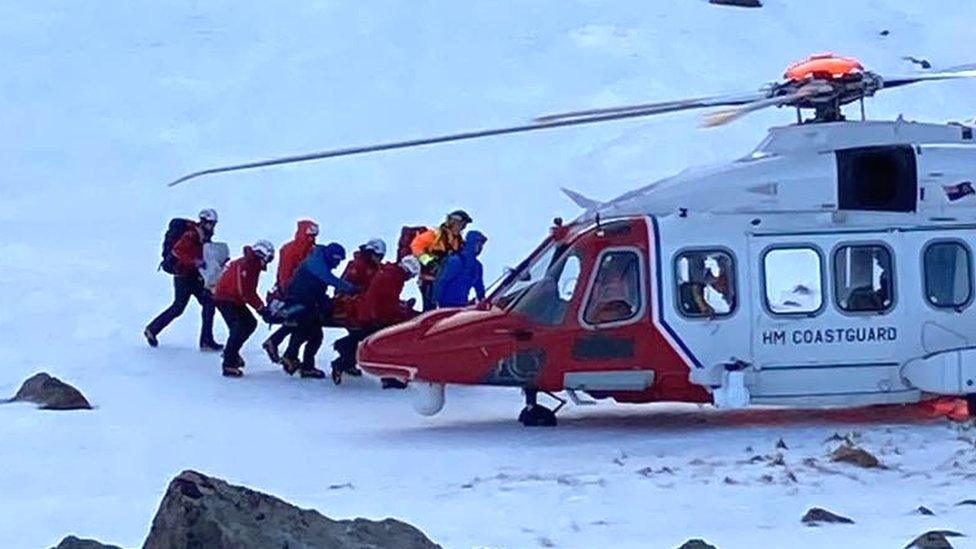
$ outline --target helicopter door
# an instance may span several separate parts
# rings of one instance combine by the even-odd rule
[[[754,236],[750,246],[759,270],[756,295],[762,304],[754,312],[753,337],[754,359],[758,371],[752,392],[753,402],[784,403],[845,404],[911,401],[910,392],[900,382],[898,358],[906,336],[903,324],[905,307],[899,305],[896,293],[901,278],[897,258],[903,245],[901,233],[858,233],[847,234]],[[916,262],[910,259],[901,263],[915,267]]]
[[[654,375],[648,366],[650,351],[646,336],[648,326],[646,228],[637,229],[643,220],[613,222],[583,235],[551,265],[545,276],[514,304],[512,311],[527,323],[515,333],[516,355],[524,361],[541,363],[538,387],[547,390],[575,389],[593,391],[644,391],[652,384]]]

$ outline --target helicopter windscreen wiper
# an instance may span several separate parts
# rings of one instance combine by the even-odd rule
[[[528,123],[506,127],[485,129],[307,153],[210,168],[187,174],[168,184],[174,186],[200,176],[282,165],[453,142],[649,116],[695,109],[725,107],[705,117],[704,125],[710,127],[728,123],[751,113],[771,107],[795,107],[799,113],[804,110],[815,111],[808,123],[844,121],[841,106],[870,97],[882,90],[921,82],[976,77],[976,65],[962,65],[941,71],[901,76],[885,77],[867,70],[856,60],[827,53],[816,55],[788,67],[781,82],[766,85],[758,91],[743,94],[711,96],[689,99],[580,110],[541,116]]]

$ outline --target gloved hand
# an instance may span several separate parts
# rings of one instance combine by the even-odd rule
[[[268,307],[264,307],[257,312],[263,321],[269,324],[273,324],[273,315]]]
[[[206,264],[205,260],[201,259],[196,259],[198,260],[194,260],[194,266],[198,269],[204,269],[206,268]]]

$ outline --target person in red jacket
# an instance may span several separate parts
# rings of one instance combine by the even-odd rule
[[[266,240],[259,240],[252,246],[244,248],[242,257],[231,262],[218,281],[214,291],[214,301],[229,329],[230,334],[223,355],[222,367],[224,376],[239,377],[243,375],[244,362],[239,351],[257,327],[257,321],[248,310],[248,304],[264,317],[266,313],[265,305],[257,293],[259,275],[274,258],[274,246]]]
[[[359,288],[368,288],[372,279],[379,270],[386,253],[386,244],[382,239],[374,238],[361,246],[354,254],[352,260],[347,263],[341,278]]]
[[[349,335],[336,341],[334,347],[340,356],[333,361],[333,381],[341,380],[341,374],[355,367],[355,355],[358,344],[365,338],[381,329],[413,318],[418,313],[412,309],[412,302],[402,302],[400,297],[406,282],[420,274],[421,268],[419,260],[412,256],[406,256],[398,263],[386,263],[381,266],[366,290],[352,300],[350,307],[350,323],[356,328],[350,328]],[[384,387],[388,383],[384,379]]]
[[[382,261],[386,253],[386,244],[382,239],[374,238],[359,247],[358,251],[354,253],[353,259],[347,263],[341,278],[358,288],[365,289],[369,287],[373,279],[381,268]],[[361,297],[340,293],[335,298],[334,318],[340,323],[344,322],[351,323],[355,322],[354,315],[355,302]],[[334,379],[340,379],[340,372],[356,377],[362,376],[362,372],[355,366],[355,361],[344,357],[340,351],[340,357],[332,362],[333,373]],[[354,348],[358,341],[354,330],[348,330],[347,335],[337,340],[333,345],[334,350],[348,349],[350,345]]]
[[[316,243],[316,238],[319,233],[319,225],[314,221],[305,219],[298,221],[294,239],[281,247],[276,280],[276,284],[270,295],[275,298],[282,299],[286,294],[288,285],[298,267],[308,256]],[[294,327],[282,325],[261,344],[271,361],[276,364],[280,363],[279,347],[294,331]]]
[[[201,351],[220,351],[223,347],[213,339],[213,322],[215,311],[211,293],[206,287],[199,269],[203,266],[203,245],[211,240],[217,223],[217,212],[212,209],[204,209],[199,214],[198,222],[187,222],[187,228],[173,246],[170,252],[173,266],[174,296],[173,303],[150,322],[144,330],[143,335],[151,347],[158,347],[158,336],[169,324],[183,313],[191,297],[195,297],[202,307],[202,322],[199,343]]]

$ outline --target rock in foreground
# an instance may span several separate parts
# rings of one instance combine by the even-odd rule
[[[709,0],[710,4],[720,5],[724,5],[740,7],[759,8],[763,6],[761,0]]]
[[[41,372],[26,380],[13,398],[9,402],[20,401],[32,402],[38,404],[40,409],[55,410],[65,410],[92,409],[91,405],[81,392],[74,387],[46,373]]]
[[[95,540],[89,539],[82,539],[69,535],[62,540],[54,549],[121,549],[119,546],[103,544]]]
[[[276,549],[327,548],[346,548],[369,549],[377,548],[422,549],[440,548],[419,530],[405,523],[392,519],[374,521],[363,519],[334,521],[313,510],[303,510],[275,497],[239,486],[192,471],[184,471],[170,483],[154,519],[143,549],[220,548],[272,548]]]
[[[690,539],[683,544],[677,549],[717,549],[716,547],[699,538],[694,538],[696,539]]]
[[[925,533],[917,537],[906,546],[905,549],[953,549],[953,547],[947,539],[951,537],[963,537],[962,533],[946,530],[933,530]]]

